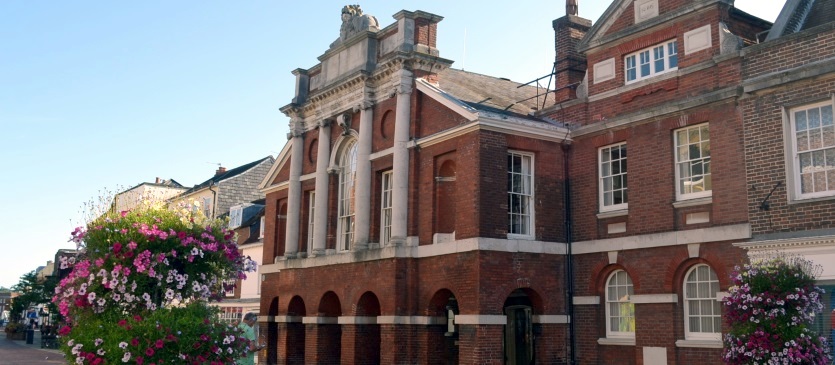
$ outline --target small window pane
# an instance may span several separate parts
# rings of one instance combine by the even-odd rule
[[[815,150],[813,149],[818,149],[822,147],[821,142],[822,144],[821,135],[821,130],[819,129],[811,129],[808,131],[809,135],[809,148]]]
[[[796,133],[797,149],[799,151],[807,151],[809,148],[809,141],[808,132],[806,131],[802,131]]]
[[[820,111],[818,108],[808,109],[808,126],[810,129],[815,128],[819,128],[820,126]]]
[[[821,123],[824,127],[825,126],[833,125],[833,109],[831,105],[828,105],[821,108]]]
[[[806,115],[806,111],[805,110],[803,111],[799,111],[795,113],[795,117],[796,129],[798,131],[803,131],[807,129]]]

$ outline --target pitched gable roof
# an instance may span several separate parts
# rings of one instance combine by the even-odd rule
[[[268,156],[252,162],[251,162],[216,175],[201,183],[196,185],[183,193],[183,195],[187,195],[191,193],[205,188],[211,185],[216,185],[222,181],[242,174],[268,160],[273,161],[273,156]]]
[[[495,110],[501,110],[521,115],[527,115],[538,110],[538,100],[540,104],[543,98],[548,94],[547,90],[528,85],[524,85],[507,79],[490,76],[449,68],[439,73],[439,87],[451,95],[477,109],[482,108],[489,108]],[[539,93],[540,99],[536,100]]]
[[[766,41],[772,40],[830,22],[835,18],[835,1],[831,0],[788,0],[775,21],[773,26],[766,37]]]

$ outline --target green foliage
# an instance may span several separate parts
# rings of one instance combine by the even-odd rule
[[[66,357],[79,364],[130,363],[197,363],[228,364],[246,353],[246,341],[239,338],[240,330],[221,322],[214,308],[207,304],[208,300],[219,299],[230,281],[246,278],[244,272],[256,269],[252,261],[240,255],[232,234],[221,221],[209,221],[187,209],[175,211],[153,206],[144,206],[131,212],[111,212],[90,223],[86,228],[77,228],[72,235],[80,250],[79,256],[59,263],[61,268],[72,266],[72,272],[58,284],[53,300],[67,323],[58,330]]]

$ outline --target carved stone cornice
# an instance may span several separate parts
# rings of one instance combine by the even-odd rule
[[[333,119],[329,118],[323,118],[325,119],[321,119],[318,123],[318,127],[320,128],[329,127],[332,125],[333,121]]]

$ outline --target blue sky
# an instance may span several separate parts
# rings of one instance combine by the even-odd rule
[[[162,177],[190,186],[210,178],[220,163],[229,169],[277,153],[285,145],[288,119],[277,110],[291,101],[294,85],[293,69],[312,67],[339,33],[341,8],[347,2],[330,0],[294,2],[264,1],[88,1],[56,2],[8,0],[0,2],[0,126],[2,130],[0,197],[3,239],[0,245],[0,286],[13,286],[20,276],[51,260],[58,248],[75,248],[68,240],[70,231],[82,222],[83,203],[96,199],[105,191],[114,191]],[[439,24],[438,45],[441,56],[455,61],[452,67],[526,83],[550,72],[554,56],[552,20],[564,15],[564,1],[527,0],[519,1],[374,1],[360,3],[365,13],[376,16],[383,27],[390,24],[397,10],[424,10],[446,18]],[[769,21],[775,20],[783,1],[736,0],[737,7]],[[580,16],[596,21],[610,1],[580,1]]]

